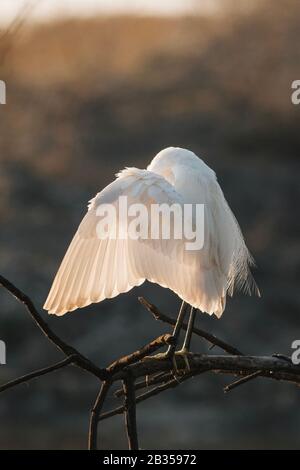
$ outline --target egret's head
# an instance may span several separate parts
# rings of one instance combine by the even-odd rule
[[[152,171],[164,177],[169,183],[174,184],[178,177],[178,174],[181,178],[183,174],[200,174],[204,177],[208,176],[215,175],[214,171],[208,166],[193,152],[191,150],[183,149],[179,147],[169,147],[163,150],[162,150],[155,156],[150,164],[147,168],[147,170]]]
[[[196,160],[199,160],[197,156],[193,152],[186,149],[181,148],[177,147],[169,147],[160,151],[153,159],[150,164],[147,168],[147,170],[160,174],[166,177],[169,172],[177,165],[187,164],[191,163]]]

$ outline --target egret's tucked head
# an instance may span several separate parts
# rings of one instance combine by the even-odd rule
[[[147,169],[148,170],[153,172],[159,174],[165,178],[172,184],[174,184],[174,169],[178,166],[184,164],[192,164],[192,162],[199,159],[194,153],[188,150],[177,147],[169,147],[160,151],[153,159]]]
[[[185,164],[188,162],[199,161],[199,159],[196,154],[189,150],[177,147],[169,147],[160,151],[153,159],[147,169],[155,172],[155,168],[159,167],[160,168],[168,166],[172,167],[174,165],[182,163]]]
[[[159,152],[153,159],[147,169],[164,177],[172,184],[174,184],[176,179],[176,174],[182,174],[188,170],[196,172],[200,172],[204,177],[206,175],[210,176],[215,174],[195,153],[189,150],[177,147],[169,147]]]

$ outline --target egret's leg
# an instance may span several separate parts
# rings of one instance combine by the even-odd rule
[[[185,338],[184,341],[182,350],[189,352],[192,334],[195,320],[196,309],[193,307],[191,307],[189,320]]]
[[[193,329],[195,319],[196,309],[193,307],[191,307],[189,321],[188,320],[188,325],[185,337],[182,349],[177,352],[177,354],[182,356],[187,366],[187,369],[190,370],[190,365],[188,359],[188,355],[189,353],[191,340]]]
[[[187,303],[183,301],[181,305],[179,313],[173,331],[172,335],[174,339],[172,344],[168,347],[167,351],[163,353],[159,353],[154,356],[151,356],[151,358],[162,359],[168,359],[172,358],[174,365],[175,370],[177,370],[177,367],[176,362],[174,357],[176,346],[177,346],[180,333],[188,305]],[[147,359],[147,355],[146,358],[144,359]]]
[[[176,374],[179,374],[179,371],[176,360],[175,351],[177,346],[180,333],[182,326],[187,310],[188,305],[184,300],[181,305],[177,320],[172,334],[173,338],[173,343],[170,345],[165,353],[165,357],[172,359],[174,370]]]
[[[167,348],[166,354],[170,357],[174,354],[176,347],[177,346],[180,333],[182,326],[186,313],[188,305],[184,300],[181,305],[177,320],[175,325],[173,331],[172,335],[174,339],[172,344]]]

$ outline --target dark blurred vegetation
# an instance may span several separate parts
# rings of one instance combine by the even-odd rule
[[[15,34],[6,34],[0,38],[0,78],[7,81],[7,105],[0,108],[0,271],[31,296],[41,308],[61,258],[86,208],[86,201],[113,179],[113,174],[126,165],[144,167],[161,148],[172,145],[191,148],[216,170],[224,192],[239,220],[249,246],[257,261],[256,278],[263,294],[262,300],[237,295],[230,301],[221,321],[199,314],[198,323],[250,354],[291,353],[290,344],[299,337],[300,224],[298,214],[299,195],[300,108],[291,104],[291,82],[300,78],[300,5],[298,0],[275,1],[261,0],[245,10],[227,9],[220,15],[170,18],[120,17],[65,21],[19,28]],[[294,448],[299,447],[299,392],[294,386],[258,379],[224,396],[222,390],[224,379],[208,376],[203,377],[140,406],[138,412],[141,441],[143,448]],[[98,384],[73,368],[21,387],[0,397],[0,448],[83,448],[86,444],[88,414]],[[166,330],[167,326],[156,324],[138,304],[136,296],[142,293],[164,310],[174,314],[179,302],[173,294],[161,288],[148,284],[127,294],[60,318],[48,318],[52,327],[100,365],[136,348]],[[0,368],[1,382],[44,365],[60,357],[40,335],[22,307],[4,292],[0,292],[0,339],[7,341],[8,365]],[[102,432],[106,446],[117,448],[126,445],[118,417],[105,423]],[[194,349],[207,352],[207,345],[195,339]]]

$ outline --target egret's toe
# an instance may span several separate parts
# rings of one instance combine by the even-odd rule
[[[184,361],[186,367],[185,368],[184,372],[189,372],[191,371],[191,367],[189,359],[189,356],[190,354],[188,350],[184,348],[182,348],[182,349],[176,352],[175,355],[181,357]],[[181,371],[182,373],[182,368]],[[177,369],[178,371],[178,368]]]

